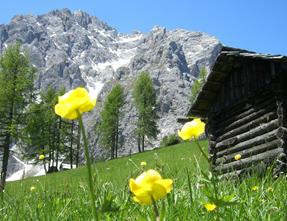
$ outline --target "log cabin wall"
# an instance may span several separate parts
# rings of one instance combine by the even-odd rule
[[[287,86],[280,81],[283,75],[278,77],[280,66],[276,66],[272,61],[246,58],[242,57],[229,65],[229,72],[219,92],[211,104],[207,117],[207,122],[206,129],[210,143],[209,150],[214,170],[226,175],[237,174],[251,169],[256,164],[263,162],[265,165],[277,159],[280,154],[286,152],[286,139],[285,135],[286,119],[286,95],[284,98],[283,88]],[[236,154],[240,154],[242,158],[237,161],[233,158]],[[277,91],[273,88],[281,88]]]
[[[205,121],[207,136],[209,140],[209,151],[213,169],[225,175],[237,175],[244,171],[253,170],[254,167],[266,168],[266,164],[271,163],[276,163],[277,172],[287,171],[287,79],[287,56],[260,54],[241,49],[232,48],[224,46],[218,56],[216,61],[201,90],[195,99],[187,115],[188,116],[199,117]],[[237,161],[233,158],[237,153],[243,157]]]
[[[278,64],[274,64],[273,72],[276,72],[276,76],[275,74],[277,80],[275,86],[274,85],[274,90],[276,94],[277,102],[277,113],[279,124],[278,132],[277,134],[277,138],[279,141],[279,148],[282,148],[283,152],[278,155],[276,162],[276,167],[273,174],[277,175],[283,172],[287,172],[287,117],[286,111],[287,103],[287,68],[286,63],[276,63]]]
[[[280,95],[280,99],[282,102],[282,124],[284,128],[287,128],[287,64],[281,64],[279,68],[279,73],[277,74],[281,77],[279,79],[280,83],[280,87],[279,91]]]
[[[284,155],[281,155],[279,158],[280,161],[284,161],[286,164],[286,171],[287,169],[287,119],[287,65],[283,63],[284,64],[280,63],[275,66],[275,67],[277,74],[278,81],[278,85],[276,88],[276,92],[278,99],[277,104],[278,102],[278,109],[277,111],[279,120],[279,124],[281,132],[279,137],[278,137],[281,141],[281,145],[284,150]]]

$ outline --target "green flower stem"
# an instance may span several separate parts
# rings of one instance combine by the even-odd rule
[[[214,180],[214,176],[217,176],[213,173],[212,172],[213,177],[212,175],[212,181],[211,179],[212,183],[212,186],[213,184],[215,198],[218,199],[218,191],[217,184],[217,180],[218,179]],[[208,163],[209,161],[208,156],[207,156],[201,147],[198,141],[199,140],[195,140],[195,142],[199,148],[204,157],[207,161]]]
[[[188,181],[188,186],[190,199],[191,206],[193,203],[193,199],[192,192],[191,183],[190,179],[189,172],[188,168],[186,168],[187,177]]]
[[[79,124],[82,134],[84,143],[84,147],[85,157],[87,165],[88,177],[90,192],[92,202],[92,206],[93,214],[94,218],[98,221],[98,216],[95,205],[95,201],[94,186],[92,175],[92,171],[91,162],[89,154],[87,139],[86,137],[85,130],[82,119],[82,115],[77,111],[78,116]]]
[[[217,184],[217,180],[218,179],[214,180],[214,176],[212,176],[211,182],[213,186],[215,195],[215,199],[218,199],[218,193]],[[203,155],[205,159],[206,159],[208,163],[210,162],[207,155],[206,154],[203,150],[199,143],[197,139],[195,139],[195,143],[196,143],[200,151]],[[216,212],[216,220],[219,220],[219,214],[217,209]],[[214,175],[213,172],[212,175]]]
[[[197,139],[195,139],[195,143],[196,143],[200,151],[204,157],[207,161],[208,163],[209,161],[208,156],[206,154],[203,150],[199,143]]]
[[[160,217],[158,209],[155,201],[153,197],[151,196],[153,206],[156,219],[156,221],[160,221]]]

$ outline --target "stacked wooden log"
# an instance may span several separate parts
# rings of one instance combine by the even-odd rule
[[[282,171],[285,165],[287,171],[287,114],[287,58],[282,56],[271,56],[249,53],[245,51],[238,52],[222,50],[208,78],[206,83],[203,87],[189,113],[191,115],[203,118],[206,122],[206,130],[209,140],[209,152],[213,170],[219,173],[227,176],[240,174],[247,171],[253,170],[256,165],[268,165],[273,164],[275,168],[280,168],[276,171]],[[240,153],[241,159],[237,160],[234,157]]]

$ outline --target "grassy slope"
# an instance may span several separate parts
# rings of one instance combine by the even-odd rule
[[[184,143],[175,146],[163,148],[110,161],[99,162],[95,165],[97,177],[97,200],[96,205],[101,205],[101,210],[106,210],[109,206],[103,202],[111,196],[114,200],[112,205],[119,208],[118,212],[103,213],[101,220],[153,220],[153,214],[152,207],[139,205],[131,200],[127,185],[129,177],[134,177],[141,172],[140,161],[146,161],[148,165],[146,168],[156,168],[165,178],[172,178],[174,182],[174,189],[168,197],[158,203],[161,209],[161,213],[165,220],[263,220],[287,220],[286,208],[287,204],[287,177],[283,176],[276,180],[267,178],[261,179],[253,177],[242,182],[220,181],[218,187],[219,197],[234,195],[237,204],[225,207],[218,207],[214,212],[207,212],[202,204],[210,201],[206,196],[207,192],[214,192],[211,185],[205,181],[200,170],[206,171],[207,164],[194,144]],[[0,202],[0,220],[91,220],[91,210],[88,203],[89,199],[88,190],[86,183],[86,172],[84,167],[79,169],[9,183],[4,196],[4,203]],[[187,174],[187,168],[190,172],[191,194],[188,187]],[[36,190],[31,193],[30,186],[35,186]],[[207,141],[201,141],[202,146],[207,146]],[[252,186],[258,186],[258,190],[252,191]],[[272,187],[272,191],[267,190]]]
[[[114,185],[119,186],[125,185],[129,176],[135,173],[140,167],[140,161],[147,161],[147,168],[156,168],[167,169],[171,172],[176,172],[188,166],[192,171],[195,167],[196,160],[195,162],[194,156],[199,156],[200,153],[194,144],[184,143],[170,147],[158,148],[154,150],[141,153],[134,154],[130,157],[128,156],[113,160],[96,163],[95,168],[101,181],[111,181]],[[19,188],[19,184],[23,188],[29,188],[33,185],[37,185],[37,180],[40,180],[41,185],[50,186],[54,189],[60,189],[67,184],[72,185],[79,185],[79,182],[85,182],[86,176],[86,172],[85,167],[77,169],[34,178],[30,178],[20,181],[10,182],[7,186],[7,191],[9,192]],[[202,167],[206,169],[207,164],[202,157],[199,157],[199,162]],[[207,142],[203,140],[202,144],[206,146]]]

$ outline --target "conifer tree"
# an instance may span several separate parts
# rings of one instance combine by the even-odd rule
[[[5,186],[8,164],[8,160],[10,153],[10,147],[18,138],[18,131],[23,123],[23,118],[27,105],[33,100],[33,83],[36,70],[30,63],[27,53],[21,52],[19,43],[12,46],[9,46],[0,58],[0,115],[1,119],[0,128],[1,144],[3,151],[0,186],[0,192],[3,192]]]
[[[207,73],[208,73],[206,69],[207,68],[201,68],[200,71],[198,78],[196,80],[195,79],[191,88],[191,92],[190,101],[192,105],[194,101],[199,92],[206,81]]]
[[[36,158],[37,160],[37,155],[44,154],[45,156],[45,151],[47,148],[48,138],[49,134],[47,128],[48,127],[47,110],[42,103],[38,103],[36,102],[29,105],[28,112],[26,116],[26,125],[23,130],[21,134],[22,149],[26,158]],[[46,166],[44,166],[45,172],[47,172],[47,170]]]
[[[121,130],[119,123],[120,123],[120,119],[122,115],[121,108],[123,107],[124,103],[124,92],[122,87],[120,84],[116,84],[118,85],[115,85],[107,96],[106,100],[105,100],[103,109],[100,115],[100,117],[101,121],[99,126],[100,140],[101,145],[105,148],[110,150],[110,155],[111,159],[116,158],[117,158],[119,147],[120,149],[120,137],[121,133],[120,128]]]
[[[48,162],[48,171],[54,172],[59,165],[58,165],[60,157],[66,157],[70,162],[72,168],[73,161],[74,155],[73,147],[76,142],[76,132],[74,129],[76,126],[73,121],[67,121],[62,119],[54,113],[54,107],[57,102],[58,96],[64,94],[64,89],[57,91],[50,87],[41,93],[39,101],[36,102],[29,105],[26,122],[26,126],[22,138],[22,142],[26,144],[25,146],[26,148],[25,152],[27,158],[34,158],[38,155],[43,154],[46,156],[45,162]]]
[[[148,72],[142,72],[139,76],[134,85],[133,92],[133,97],[138,116],[136,132],[137,137],[138,141],[138,148],[139,152],[144,151],[145,143],[145,138],[151,138],[156,139],[158,132],[156,121],[157,117],[156,112],[156,94],[154,89],[153,84]]]

